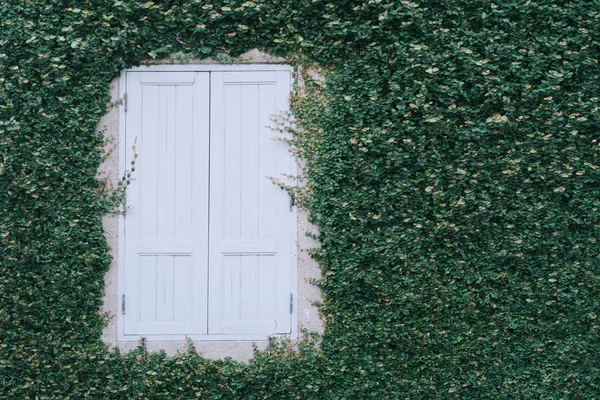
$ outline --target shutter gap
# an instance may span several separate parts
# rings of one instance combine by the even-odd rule
[[[175,206],[177,205],[177,178],[176,180],[177,172],[177,161],[176,163],[177,155],[177,147],[178,125],[177,111],[178,109],[178,98],[179,86],[175,86],[175,93],[174,98],[175,108],[175,114],[173,146],[173,177],[172,175],[173,183],[173,204],[174,208],[172,226],[173,230],[173,237],[177,238],[177,210]],[[175,264],[173,260],[173,269]]]
[[[206,265],[210,266],[210,260],[211,236],[210,234],[211,230],[210,226],[212,221],[211,218],[211,167],[212,163],[211,161],[212,131],[212,72],[208,72],[208,77],[208,133],[208,149],[209,147],[208,156],[208,185],[207,194],[209,200],[207,204],[207,238]],[[207,320],[210,315],[210,307],[209,302],[211,289],[209,284],[206,291],[206,299],[205,303]],[[211,282],[210,277],[210,268],[207,268],[207,282]],[[209,334],[209,321],[206,321],[206,334]],[[192,136],[192,142],[194,139],[192,134]]]
[[[239,109],[239,125],[240,127],[238,140],[239,144],[239,155],[238,153],[239,167],[238,174],[239,178],[238,182],[239,198],[239,213],[240,217],[238,222],[239,226],[239,237],[242,238],[242,204],[243,200],[242,193],[242,172],[243,166],[241,162],[243,158],[242,138],[243,132],[243,86],[239,84],[239,100],[240,104]],[[240,278],[241,281],[241,275]]]

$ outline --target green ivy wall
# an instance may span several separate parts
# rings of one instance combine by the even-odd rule
[[[600,261],[599,257],[600,191],[600,68],[600,4],[596,1],[444,1],[338,0],[260,1],[4,0],[0,5],[0,371],[0,396],[9,399],[162,399],[185,398],[220,399],[438,399],[591,399],[600,397]],[[187,355],[147,354],[143,346],[125,355],[110,350],[99,340],[106,320],[99,314],[109,257],[100,221],[117,200],[95,175],[103,156],[103,134],[94,128],[109,106],[109,84],[123,69],[180,51],[202,59],[223,52],[236,56],[252,48],[293,59],[293,63],[323,66],[325,82],[307,81],[305,91],[293,99],[298,129],[293,132],[293,145],[306,161],[306,188],[294,195],[307,207],[319,229],[322,248],[314,253],[322,268],[323,314],[327,327],[319,349],[308,339],[295,352],[285,343],[274,343],[247,364],[202,359],[192,351]]]

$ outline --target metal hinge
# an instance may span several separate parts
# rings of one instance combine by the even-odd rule
[[[121,303],[122,309],[122,313],[124,316],[125,312],[125,304],[126,298],[124,293],[122,296],[122,305]]]
[[[293,311],[293,295],[294,294],[290,293],[290,300],[289,305],[290,315]]]
[[[128,108],[128,96],[126,92],[123,97],[124,111],[127,112]]]

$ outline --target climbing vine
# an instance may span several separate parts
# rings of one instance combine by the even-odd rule
[[[600,212],[600,128],[599,10],[595,2],[444,0],[413,1],[377,0],[302,1],[178,0],[4,0],[0,7],[0,397],[11,399],[34,398],[170,399],[175,398],[251,399],[454,398],[597,398],[600,391],[600,284],[599,236]],[[318,348],[309,339],[296,350],[287,342],[273,342],[248,363],[206,360],[193,351],[173,357],[147,353],[144,347],[123,355],[100,342],[106,318],[99,313],[110,258],[100,219],[111,203],[96,171],[103,158],[104,137],[95,127],[109,105],[109,84],[124,69],[176,53],[200,59],[225,53],[233,57],[253,48],[290,59],[293,64],[319,65],[325,71],[323,80],[306,78],[306,88],[294,98],[293,146],[304,159],[306,187],[296,194],[319,228],[320,249],[314,252],[324,275],[319,283],[325,298],[321,311],[327,327]]]

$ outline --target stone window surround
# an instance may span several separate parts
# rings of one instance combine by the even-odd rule
[[[299,209],[297,225],[298,232],[297,285],[297,297],[296,302],[298,327],[292,330],[298,333],[298,328],[314,332],[323,332],[323,325],[314,303],[322,300],[320,290],[308,281],[320,277],[319,265],[308,255],[307,250],[318,246],[318,242],[310,237],[317,229],[309,223],[306,210]],[[103,217],[103,227],[110,249],[112,260],[110,269],[105,276],[105,290],[104,303],[101,311],[109,314],[111,318],[103,333],[102,339],[106,344],[117,347],[126,353],[139,345],[138,341],[118,341],[117,313],[119,309],[118,292],[118,248],[119,216],[107,215]],[[107,140],[106,149],[109,154],[99,171],[100,177],[106,181],[110,187],[115,187],[120,178],[119,157],[120,119],[121,110],[120,101],[120,78],[116,78],[110,85],[111,104],[116,104],[99,122],[98,129],[104,131]],[[245,361],[252,357],[254,346],[262,349],[266,347],[268,341],[207,340],[193,341],[196,350],[205,357],[215,359],[230,357],[236,360]],[[187,340],[175,341],[147,341],[146,346],[150,352],[162,350],[171,355],[187,351]],[[285,62],[285,60],[268,56],[254,49],[233,61],[242,64],[264,64]],[[192,60],[186,63],[190,65],[220,64],[212,60]],[[173,59],[148,62],[152,65],[173,64]]]

